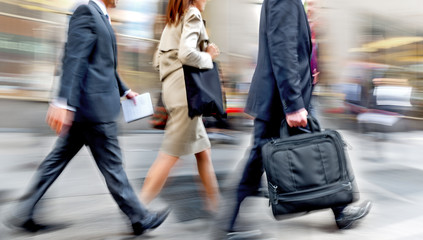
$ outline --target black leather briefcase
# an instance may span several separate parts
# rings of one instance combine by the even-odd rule
[[[273,214],[277,219],[288,214],[304,212],[346,205],[358,199],[358,191],[354,180],[354,176],[345,151],[345,145],[341,136],[337,131],[331,130],[326,130],[322,131],[316,119],[309,117],[308,122],[309,133],[290,135],[286,122],[282,123],[280,139],[272,140],[264,145],[262,149],[263,161],[268,182],[269,198]]]

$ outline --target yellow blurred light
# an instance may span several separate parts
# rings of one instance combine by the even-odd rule
[[[396,38],[391,38],[377,41],[365,44],[364,44],[362,48],[367,49],[388,49],[392,48],[406,45],[418,42],[423,41],[423,37],[394,37]]]
[[[23,4],[19,4],[20,7],[25,8],[31,10],[39,11],[50,12],[58,12],[47,8],[36,6],[29,5]]]
[[[408,79],[392,78],[375,78],[372,80],[374,84],[379,86],[381,85],[398,86],[409,86]]]
[[[370,53],[375,52],[379,49],[373,48],[368,48],[363,47],[359,48],[353,48],[349,49],[349,52],[368,52]]]
[[[50,6],[58,6],[59,4],[59,2],[57,1],[40,0],[39,0],[25,0],[28,2],[37,3]]]
[[[388,49],[396,47],[398,47],[406,45],[423,41],[423,37],[394,37],[396,38],[391,38],[377,41],[365,44],[358,48],[353,48],[349,49],[349,52],[364,52],[371,53],[376,52],[381,49]]]
[[[44,0],[26,0],[26,2],[42,4],[42,5],[55,7],[58,8],[63,8],[67,9],[71,7],[75,4],[73,0],[62,0],[58,1]]]
[[[56,10],[49,9],[49,7],[51,8],[62,9],[59,11],[67,10],[71,8],[74,4],[74,1],[70,0],[53,1],[47,0],[26,0],[27,4],[23,3],[20,3],[14,0],[0,0],[0,2],[3,2],[8,4],[15,5],[31,10],[39,11],[52,12],[59,12]],[[41,6],[36,6],[33,4],[38,4],[43,5]]]
[[[407,56],[405,57],[401,57],[397,59],[397,61],[404,62],[423,62],[423,56]]]

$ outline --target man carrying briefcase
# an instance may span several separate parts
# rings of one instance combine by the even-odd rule
[[[230,223],[224,227],[230,232],[235,231],[235,223],[241,204],[246,197],[256,195],[260,187],[261,178],[264,172],[262,156],[262,146],[271,138],[280,138],[279,133],[282,120],[286,119],[287,124],[291,127],[307,127],[308,110],[312,93],[312,74],[310,68],[311,46],[310,31],[306,15],[301,0],[264,0],[262,5],[259,35],[259,48],[257,66],[254,73],[245,109],[246,113],[255,117],[254,126],[254,142],[241,179],[237,189],[236,204],[229,219]],[[371,202],[367,201],[358,206],[348,206],[332,207],[338,229],[350,228],[355,221],[367,215],[371,206]]]

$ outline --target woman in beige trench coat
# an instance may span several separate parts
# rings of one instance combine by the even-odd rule
[[[146,204],[152,201],[161,191],[172,168],[182,155],[195,154],[199,174],[206,193],[206,210],[213,212],[217,210],[219,194],[216,177],[211,160],[210,143],[201,116],[191,119],[188,115],[188,109],[184,76],[182,65],[188,65],[202,69],[209,69],[213,68],[212,60],[219,55],[219,49],[213,44],[207,44],[208,38],[201,14],[205,7],[207,0],[170,0],[167,9],[167,23],[162,35],[155,61],[159,69],[162,83],[162,96],[165,107],[169,114],[169,118],[166,125],[162,146],[156,159],[149,171],[143,185],[140,195],[141,201]]]

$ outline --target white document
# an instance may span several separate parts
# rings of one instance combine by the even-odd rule
[[[141,94],[136,97],[136,103],[135,105],[132,99],[128,99],[124,100],[121,102],[122,106],[122,109],[125,121],[129,123],[130,122],[146,117],[151,116],[154,112],[152,103],[151,98],[149,93],[143,93],[145,94]]]

